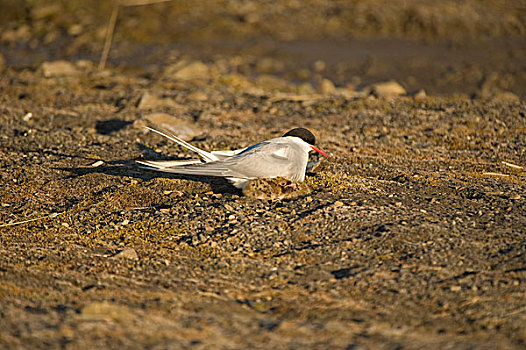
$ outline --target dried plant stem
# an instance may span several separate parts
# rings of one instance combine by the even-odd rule
[[[121,6],[127,7],[136,6],[148,5],[165,2],[171,1],[173,0],[125,0],[127,1],[122,1],[118,4]]]
[[[53,218],[57,217],[60,213],[52,213],[52,214],[45,216],[35,218],[22,221],[4,224],[0,225],[0,229],[2,227],[6,227],[18,225],[22,224],[39,220],[49,218]]]
[[[108,57],[112,42],[119,10],[119,6],[126,7],[139,6],[155,4],[164,2],[173,1],[171,0],[129,0],[125,1],[121,1],[114,5],[107,27],[105,41],[98,67],[99,71],[105,68],[106,62]]]
[[[118,15],[119,5],[115,6],[114,5],[111,15],[107,28],[104,47],[99,64],[98,69],[100,70],[104,69],[110,49],[117,18]]]

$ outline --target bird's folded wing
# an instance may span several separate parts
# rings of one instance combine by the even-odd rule
[[[298,152],[288,144],[282,143],[263,142],[246,150],[235,156],[222,161],[226,167],[237,173],[243,174],[247,177],[252,178],[270,178],[280,176],[287,176],[294,171],[296,163],[301,164],[301,161],[297,162]]]
[[[217,157],[221,160],[234,156],[246,150],[246,148],[241,148],[243,149],[231,150],[221,150],[211,151],[212,154]]]
[[[226,177],[245,178],[249,179],[254,177],[248,176],[231,169],[226,166],[223,161],[212,162],[171,167],[160,168],[156,170],[164,172],[187,175],[213,176],[214,177]]]

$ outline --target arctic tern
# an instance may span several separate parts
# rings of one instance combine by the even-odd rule
[[[245,148],[227,151],[214,151],[208,152],[200,149],[172,134],[147,127],[146,128],[161,135],[198,154],[202,160],[143,161],[136,162],[149,169],[165,172],[187,175],[222,177],[232,182],[235,187],[242,189],[247,185],[250,180],[257,179],[283,177],[294,182],[303,182],[305,175],[309,152],[313,150],[328,158],[327,154],[315,145],[315,137],[310,131],[304,128],[296,128],[289,131],[281,137],[270,139]]]

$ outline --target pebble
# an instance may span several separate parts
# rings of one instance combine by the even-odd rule
[[[132,321],[134,317],[133,313],[125,306],[112,304],[104,302],[95,302],[86,305],[82,308],[80,318],[86,321],[104,321],[125,322]]]
[[[199,132],[195,124],[187,121],[184,119],[176,117],[166,113],[153,113],[145,116],[144,119],[155,126],[156,128],[165,130],[183,139],[188,141],[194,138]]]
[[[517,95],[511,92],[507,91],[500,91],[495,93],[491,96],[491,100],[497,102],[520,102],[520,97]]]
[[[334,94],[336,91],[336,89],[333,83],[333,82],[328,79],[323,79],[320,84],[319,87],[319,92],[323,94]]]
[[[194,101],[199,101],[201,102],[206,101],[208,100],[208,96],[204,93],[200,92],[194,92],[187,95],[187,97],[188,99]]]
[[[421,89],[413,95],[413,98],[416,100],[421,100],[426,98],[427,96],[427,95],[424,89]]]
[[[314,71],[319,73],[325,70],[327,65],[326,64],[325,62],[321,60],[318,60],[314,62],[312,67]]]
[[[127,247],[112,256],[112,258],[119,259],[123,259],[138,260],[138,255],[136,251],[132,248]]]
[[[297,92],[300,94],[313,94],[316,92],[312,85],[308,82],[307,82],[300,84],[297,88]]]
[[[67,61],[61,60],[57,60],[59,61],[47,62],[42,63],[41,67],[43,75],[47,78],[54,77],[72,76],[78,74],[77,68],[71,63]]]
[[[62,12],[62,7],[60,3],[50,3],[52,4],[36,5],[35,6],[35,7],[31,9],[31,17],[34,19],[38,20],[54,16]]]
[[[70,26],[67,31],[69,35],[73,36],[77,36],[81,34],[84,30],[84,27],[80,24],[77,23]]]
[[[194,61],[190,62],[182,61],[167,68],[167,73],[176,79],[181,80],[207,79],[210,77],[210,71],[209,67],[200,61]]]
[[[31,36],[31,29],[29,25],[23,25],[21,26],[20,26],[16,29],[9,29],[5,30],[1,33],[0,40],[4,42],[26,42],[30,40]]]
[[[256,71],[260,74],[266,74],[278,72],[282,71],[284,68],[284,63],[280,61],[273,58],[268,57],[264,57],[264,58],[258,60],[256,64]]]
[[[296,86],[287,80],[272,75],[264,74],[256,77],[256,83],[257,87],[267,91],[281,91],[288,92],[296,90]]]
[[[389,80],[391,81],[382,82],[370,85],[366,89],[371,94],[377,97],[390,97],[404,95],[406,94],[406,90],[397,82],[393,80]]]
[[[184,107],[178,104],[173,100],[169,98],[162,98],[148,92],[145,92],[142,96],[138,105],[138,109],[144,110],[146,109],[165,108],[169,108],[184,109]]]
[[[247,78],[242,75],[234,73],[229,73],[231,74],[226,74],[221,76],[219,81],[223,84],[230,86],[236,89],[243,90],[251,89],[254,88],[254,84],[247,79]]]

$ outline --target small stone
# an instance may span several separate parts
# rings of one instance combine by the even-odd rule
[[[357,91],[351,88],[345,87],[343,88],[336,88],[335,92],[336,94],[348,99],[356,98],[360,98],[365,97],[363,91]]]
[[[46,4],[38,6],[35,6],[35,7],[31,9],[31,17],[35,20],[39,20],[52,17],[57,15],[61,13],[63,9],[60,3],[53,3],[49,4]]]
[[[323,94],[334,94],[336,91],[336,89],[333,83],[328,79],[323,79],[320,84],[319,88],[319,92]]]
[[[312,85],[308,82],[307,82],[300,84],[297,88],[297,92],[300,94],[313,94],[316,92]]]
[[[192,92],[194,93],[190,93],[187,97],[189,100],[203,102],[201,101],[206,101],[208,100],[208,96],[204,93],[200,92]]]
[[[30,112],[26,114],[22,117],[22,120],[27,122],[28,121],[33,117],[33,114]]]
[[[453,286],[451,286],[450,289],[451,291],[456,292],[461,291],[461,286],[457,285]]]
[[[491,98],[492,101],[501,102],[520,102],[520,97],[515,94],[511,92],[507,91],[499,91],[494,94]]]
[[[272,92],[281,91],[290,92],[295,90],[296,86],[287,80],[277,77],[273,75],[263,74],[256,78],[257,87],[258,87],[266,91],[274,91]]]
[[[127,247],[112,256],[112,258],[119,259],[123,259],[138,260],[138,255],[136,251],[132,248]]]
[[[369,90],[369,93],[377,97],[390,97],[402,95],[406,95],[406,90],[397,82],[393,80],[389,80],[391,81],[382,82],[370,85],[367,89]]]
[[[94,162],[96,163],[91,164],[91,167],[98,167],[104,164],[104,162],[100,160],[98,161]]]
[[[58,333],[61,337],[68,339],[73,339],[75,335],[75,331],[70,327],[66,326],[60,326]]]
[[[84,27],[80,24],[77,23],[70,26],[67,31],[70,36],[76,36],[80,35],[84,31]]]
[[[209,79],[210,75],[210,70],[208,66],[203,63],[199,61],[188,62],[186,61],[182,61],[178,63],[167,68],[167,73],[176,79],[181,80]]]
[[[6,42],[26,42],[30,40],[32,35],[31,33],[31,29],[29,25],[23,25],[15,29],[10,29],[4,30],[1,34],[0,40]]]
[[[59,77],[77,75],[78,71],[75,66],[71,63],[67,61],[59,60],[60,61],[46,62],[42,63],[41,67],[44,77],[48,78],[53,77]]]
[[[162,98],[148,92],[145,92],[142,96],[140,101],[137,107],[142,110],[146,109],[163,108],[169,108],[184,109],[184,107],[178,104],[170,98]]]
[[[413,98],[416,100],[421,100],[426,98],[427,96],[427,95],[424,89],[421,89],[413,95]]]
[[[149,114],[144,117],[149,123],[153,124],[156,128],[168,131],[173,134],[185,140],[190,140],[194,137],[199,134],[199,132],[193,123],[188,122],[182,118],[178,118],[169,114],[165,113],[152,113],[154,114]]]
[[[244,76],[239,74],[233,73],[229,74],[225,74],[220,76],[219,80],[222,84],[233,87],[234,88],[240,90],[244,90],[249,89],[254,87],[254,84],[250,81]]]
[[[326,64],[325,62],[321,60],[318,60],[314,62],[312,67],[315,72],[321,72],[325,70],[327,65]]]
[[[75,66],[81,70],[90,71],[95,69],[95,64],[91,61],[83,59],[82,59],[75,62]]]
[[[133,313],[125,306],[117,305],[104,302],[95,302],[86,305],[82,308],[80,318],[86,321],[106,321],[123,322],[132,321],[134,317]]]
[[[273,58],[268,57],[264,57],[266,58],[259,59],[256,64],[256,71],[260,74],[266,74],[278,72],[282,71],[284,68],[284,63]]]

